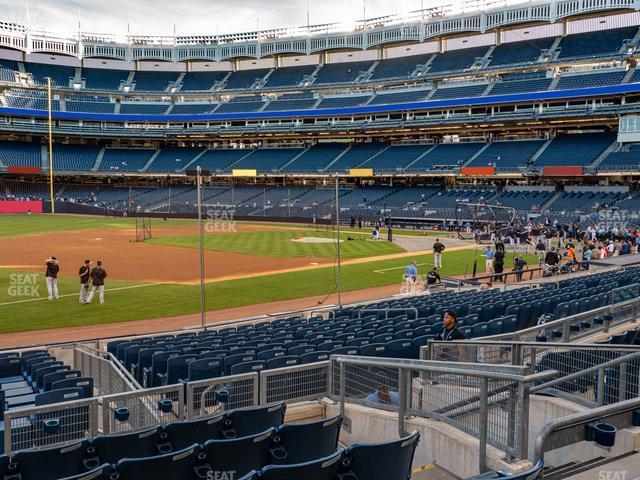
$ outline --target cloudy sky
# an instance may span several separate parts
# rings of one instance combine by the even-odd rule
[[[351,22],[362,17],[364,0],[155,0],[0,0],[0,21],[26,23],[28,9],[31,25],[55,32],[76,32],[79,19],[83,31],[95,33],[125,33],[129,22],[132,34],[172,34],[174,22],[178,34],[202,34],[231,33],[255,30],[259,20],[260,29],[307,25],[307,3],[309,3],[310,20],[312,24],[335,22]],[[419,9],[422,3],[425,7],[443,4],[446,0],[366,0],[366,13],[368,18],[395,13],[401,13]]]

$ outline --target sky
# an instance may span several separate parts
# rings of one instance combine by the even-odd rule
[[[255,31],[258,25],[261,30],[291,26],[303,26],[307,24],[307,2],[309,6],[310,24],[340,22],[352,22],[363,17],[363,2],[366,1],[366,14],[367,18],[417,10],[423,5],[427,7],[450,2],[443,0],[223,0],[48,0],[0,0],[0,21],[25,24],[29,11],[29,24],[49,31],[62,33],[77,32],[79,21],[83,32],[125,34],[129,23],[131,34],[172,35],[175,23],[176,34],[219,34]]]

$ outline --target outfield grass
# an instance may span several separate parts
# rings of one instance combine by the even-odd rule
[[[93,305],[79,305],[77,295],[80,286],[75,278],[62,277],[59,281],[61,295],[70,294],[56,301],[41,300],[7,304],[22,300],[33,300],[32,297],[9,296],[9,288],[16,283],[9,270],[0,270],[0,333],[18,332],[49,328],[55,328],[131,321],[194,313],[199,311],[199,287],[184,285],[157,285],[106,292],[106,304],[101,306],[95,299]],[[210,283],[206,285],[206,310],[212,310],[307,297],[316,297],[308,306],[312,307],[336,288],[335,268],[323,267],[317,269],[255,277],[245,279]],[[404,267],[411,259],[396,259],[343,266],[342,271],[342,291],[350,291],[372,287],[397,284],[399,292]],[[442,275],[450,276],[471,273],[474,259],[478,260],[478,272],[484,271],[484,262],[482,257],[472,250],[445,252]],[[433,261],[432,255],[416,256],[418,264],[422,275],[428,270]],[[108,281],[107,289],[133,287],[137,285],[129,282]],[[46,297],[46,289],[41,274],[37,281],[40,296]],[[512,256],[508,253],[505,265],[510,265]],[[530,263],[535,262],[535,257],[530,256]]]
[[[241,253],[270,257],[281,258],[303,257],[308,258],[332,258],[336,256],[336,247],[335,242],[327,243],[305,243],[292,241],[297,237],[309,237],[335,239],[334,235],[329,232],[318,232],[307,230],[281,230],[277,231],[266,231],[212,234],[204,236],[204,245],[206,249],[224,252]],[[400,246],[383,240],[375,241],[361,235],[341,234],[341,256],[346,259],[358,258],[406,252]],[[147,241],[152,243],[179,247],[194,248],[199,248],[199,239],[197,235],[182,235],[181,236],[159,237]]]
[[[93,229],[111,228],[128,227],[135,226],[135,220],[124,218],[111,218],[80,216],[57,215],[53,216],[45,214],[40,215],[4,214],[0,218],[0,238],[4,238],[37,234]]]

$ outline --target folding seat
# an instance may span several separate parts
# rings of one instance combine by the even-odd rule
[[[331,355],[360,355],[360,351],[359,347],[350,347],[347,346],[343,347],[332,350]]]
[[[279,357],[287,355],[287,350],[283,347],[276,348],[262,351],[256,355],[256,360],[262,360],[267,361]]]
[[[463,335],[464,339],[471,339],[471,331],[472,327],[469,326],[466,326],[458,328],[459,332]]]
[[[61,479],[62,480],[109,480],[112,478],[111,474],[114,468],[109,464],[105,464],[90,471]]]
[[[344,450],[340,449],[332,455],[314,460],[304,463],[289,465],[271,465],[267,466],[260,471],[259,476],[256,471],[240,480],[252,480],[256,479],[267,480],[333,480],[338,479],[341,468],[341,461]]]
[[[274,438],[272,449],[273,464],[295,464],[304,463],[322,457],[329,456],[336,451],[342,422],[342,418],[338,415],[331,418],[316,422],[300,424],[285,424],[278,428]]]
[[[243,345],[233,352],[236,355],[257,355],[257,354],[261,347],[259,346],[251,346]]]
[[[229,375],[238,375],[247,373],[256,372],[266,369],[266,360],[254,360],[252,361],[238,363],[232,366]]]
[[[87,448],[85,465],[89,467],[94,467],[106,463],[115,464],[120,460],[126,458],[139,458],[153,456],[159,454],[158,444],[161,438],[161,431],[160,427],[153,427],[146,430],[132,433],[113,435],[103,435],[96,437],[91,441],[91,445]]]
[[[169,359],[178,356],[181,352],[177,350],[167,350],[169,351],[160,352],[153,355],[150,369],[144,369],[143,374],[144,386],[148,388],[151,387],[156,387],[162,385],[162,377],[166,374],[167,368],[167,363]]]
[[[51,390],[52,384],[60,380],[68,379],[73,378],[77,378],[82,376],[82,372],[79,370],[66,370],[47,374],[43,377],[44,392]]]
[[[149,480],[153,479],[172,480],[181,480],[195,478],[208,478],[204,472],[198,474],[199,470],[195,470],[201,468],[199,457],[202,448],[198,445],[194,445],[185,449],[176,452],[149,457],[139,458],[125,458],[119,461],[116,466],[117,478],[123,480]]]
[[[394,339],[397,340],[412,339],[414,336],[414,331],[410,329],[405,329],[407,330],[402,330],[395,333],[394,335]]]
[[[224,374],[229,375],[233,366],[237,364],[251,361],[255,360],[255,356],[250,354],[246,355],[242,354],[233,354],[224,358]]]
[[[502,333],[503,329],[503,319],[501,318],[491,319],[487,324],[487,335],[493,336],[494,335],[498,335]]]
[[[493,318],[494,314],[494,308],[492,304],[488,303],[483,305],[482,306],[479,313],[479,321],[482,322],[486,322],[492,318]]]
[[[24,372],[29,379],[32,369],[35,365],[40,365],[44,363],[48,363],[56,361],[55,357],[48,356],[39,356],[28,359],[24,361]],[[8,359],[5,361],[12,363],[12,359]]]
[[[0,352],[0,359],[7,358],[20,358],[20,354],[17,352]]]
[[[129,341],[127,340],[115,340],[117,341],[112,341],[107,344],[107,352],[112,354],[113,356],[117,358],[117,349],[118,345],[125,343],[129,343]]]
[[[75,387],[69,388],[53,390],[35,395],[34,401],[36,406],[40,406],[71,401],[83,399],[84,392],[83,388]]]
[[[139,351],[143,349],[147,348],[147,346],[142,344],[138,344],[136,345],[129,346],[124,349],[123,356],[123,362],[122,362],[125,367],[127,371],[132,372],[132,366],[137,363]]]
[[[384,356],[390,358],[413,358],[413,347],[412,340],[408,339],[402,340],[394,340],[386,344],[384,352]]]
[[[188,374],[189,364],[197,359],[197,355],[180,355],[168,359],[166,374],[160,378],[162,378],[163,385],[172,385],[180,383],[188,378]]]
[[[316,352],[311,352],[306,354],[300,355],[299,360],[300,358],[300,364],[307,364],[325,361],[329,360],[330,352],[324,351],[320,351]]]
[[[259,347],[257,352],[258,354],[264,351],[275,349],[285,349],[285,345],[280,343],[275,343],[270,341],[270,342],[265,345],[266,346]]]
[[[394,327],[395,326],[379,326],[375,329],[376,337],[377,335],[388,334],[392,334],[396,331]]]
[[[557,304],[554,310],[554,315],[557,319],[564,318],[568,316],[570,311],[570,307],[569,303],[565,302],[564,302]]]
[[[34,379],[32,382],[32,386],[40,391],[44,391],[44,376],[53,373],[70,370],[70,366],[66,365],[57,365],[39,369],[34,373]]]
[[[142,343],[141,341],[134,341],[128,340],[130,341],[124,341],[116,345],[115,350],[115,356],[118,361],[123,362],[124,358],[124,350],[130,346],[139,345],[143,344]]]
[[[423,325],[425,326],[420,326],[416,328],[413,330],[414,338],[417,338],[426,335],[430,335],[432,331],[432,327],[427,325]]]
[[[349,346],[360,347],[371,343],[371,339],[369,338],[355,338],[346,342],[345,341],[345,346]]]
[[[358,332],[357,331],[356,338],[367,338],[371,339],[372,337],[376,335],[376,333],[374,329],[365,329],[367,330],[362,330]]]
[[[517,327],[517,321],[515,316],[513,315],[508,315],[503,318],[503,328],[502,333],[511,333],[516,331]]]
[[[84,440],[73,444],[50,448],[34,450],[25,450],[15,453],[12,458],[12,467],[19,476],[22,480],[55,480],[76,475],[85,471],[83,464],[83,460],[85,455],[85,451],[89,445],[88,441]]]
[[[37,375],[40,370],[45,369],[52,367],[59,367],[64,365],[64,362],[56,360],[52,360],[54,361],[50,361],[33,365],[31,367],[31,372],[29,376],[33,385],[36,383]]]
[[[372,343],[386,343],[393,340],[395,338],[394,337],[393,333],[388,333],[384,334],[379,334],[371,338]]]
[[[272,428],[276,428],[283,425],[286,406],[283,402],[266,406],[237,409],[227,412],[223,434],[224,438],[235,438],[258,434]]]
[[[520,307],[521,306],[512,304],[507,307],[505,311],[505,315],[509,316],[514,315],[516,316],[516,319],[519,312]]]
[[[220,440],[209,440],[202,446],[206,457],[207,464],[212,468],[212,474],[208,478],[221,478],[223,474],[234,471],[234,477],[241,477],[254,470],[258,470],[271,463],[270,451],[275,431],[275,427],[254,435]]]
[[[266,368],[267,370],[292,366],[299,364],[299,356],[289,355],[287,356],[282,356],[270,359],[266,363]]]
[[[315,350],[318,348],[314,345],[304,344],[306,345],[300,345],[292,347],[287,349],[287,355],[292,356],[298,356],[317,351]]]
[[[161,451],[168,447],[172,451],[176,451],[184,449],[194,444],[202,445],[209,440],[224,438],[222,433],[225,423],[226,414],[222,413],[211,417],[190,421],[178,421],[169,423],[163,428],[167,438],[160,445]]]
[[[22,364],[21,359],[9,357],[0,359],[0,376],[2,383],[8,383],[16,381],[20,381],[24,380],[22,373]]]
[[[419,359],[420,355],[421,347],[427,345],[428,341],[433,339],[436,337],[433,335],[425,335],[423,336],[417,337],[412,340],[412,347],[413,349],[412,354],[412,358]]]
[[[344,346],[344,342],[332,341],[328,341],[318,345],[317,349],[319,350],[317,351],[326,351],[330,352],[338,348],[340,348]]]
[[[486,322],[481,322],[472,326],[470,332],[470,338],[479,338],[484,337],[488,335],[488,323]]]
[[[156,346],[148,346],[143,348],[138,351],[138,356],[135,362],[131,366],[131,372],[138,382],[142,385],[143,379],[143,373],[145,368],[150,368],[151,366],[152,358],[154,354],[165,350]]]
[[[494,318],[498,316],[502,316],[505,312],[506,306],[504,301],[498,301],[493,304],[493,312]]]
[[[93,397],[94,389],[94,381],[93,377],[76,377],[74,378],[69,378],[60,380],[53,382],[51,386],[51,390],[57,390],[69,388],[73,388],[77,387],[83,389],[83,398],[89,398]]]
[[[384,357],[386,350],[386,344],[378,343],[370,343],[372,344],[365,345],[360,348],[360,356],[380,357]]]
[[[340,335],[338,335],[333,339],[336,341],[342,342],[344,343],[357,337],[355,335],[354,333],[344,333]]]
[[[402,321],[404,322],[399,322],[394,325],[394,332],[396,332],[412,328],[412,324],[408,321]]]
[[[196,381],[221,377],[223,374],[222,362],[218,359],[212,358],[204,358],[198,357],[198,359],[189,363],[187,377],[188,381]]]
[[[230,353],[226,350],[222,349],[216,349],[218,350],[214,350],[204,353],[203,353],[198,356],[198,360],[208,359],[212,359],[221,360]]]
[[[402,480],[410,478],[414,453],[420,437],[419,432],[415,431],[407,437],[394,441],[370,445],[358,444],[354,445],[347,450],[343,457],[343,463],[357,479],[378,480],[384,480],[393,479]]]

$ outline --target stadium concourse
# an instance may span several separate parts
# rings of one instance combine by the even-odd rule
[[[627,480],[640,478],[640,69],[640,4],[630,0],[545,0],[493,2],[482,0],[342,23],[205,35],[187,32],[165,36],[80,32],[68,36],[65,25],[40,26],[0,20],[0,479],[9,480],[414,480],[466,479]]]

